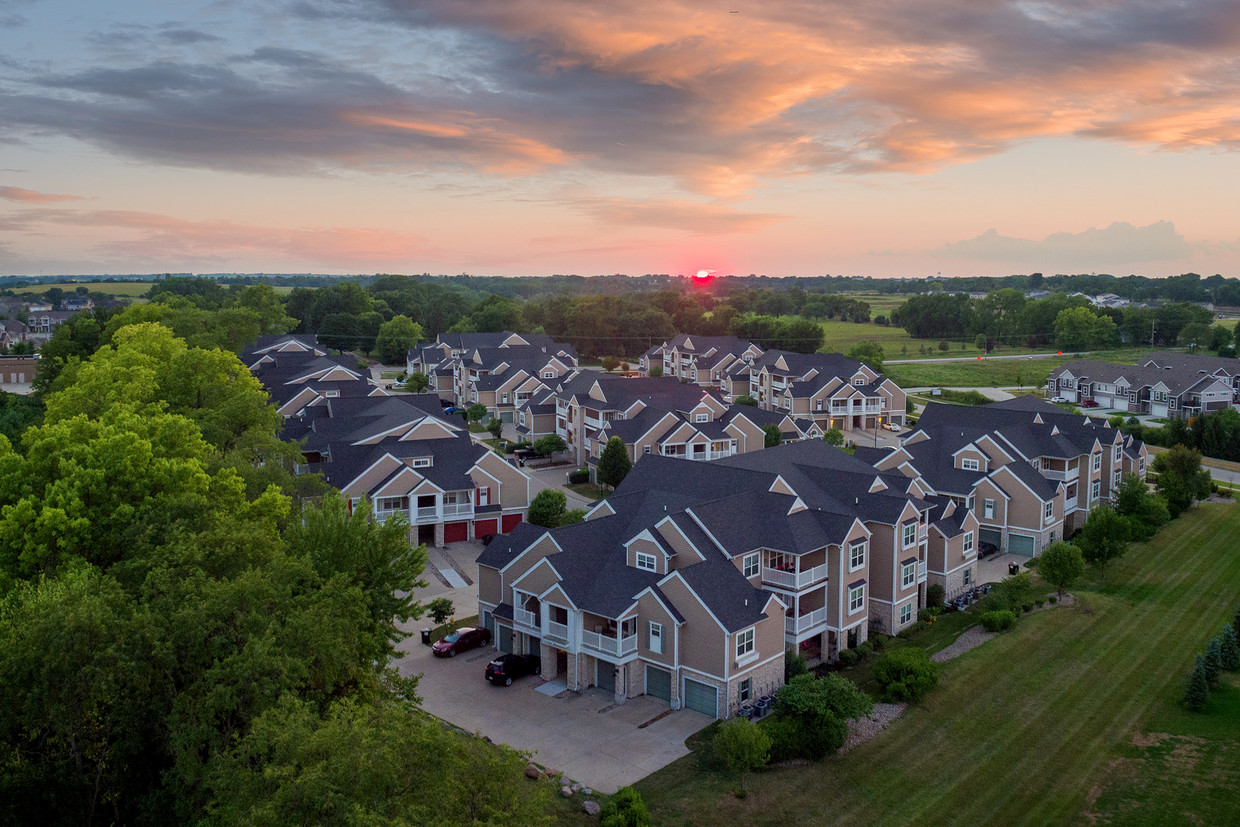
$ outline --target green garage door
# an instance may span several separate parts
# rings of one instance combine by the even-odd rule
[[[1008,553],[1030,557],[1034,556],[1035,550],[1035,537],[1016,534],[1009,534],[1008,543]]]
[[[717,716],[717,688],[689,679],[685,679],[684,704],[686,708],[706,714],[713,718]]]
[[[981,528],[979,531],[979,542],[984,542],[992,544],[997,548],[1001,548],[1002,544],[1002,535],[1000,531],[986,528]]]
[[[646,694],[670,702],[671,690],[671,675],[669,671],[646,665]]]
[[[613,664],[599,659],[596,663],[597,673],[596,686],[600,689],[615,693],[615,668]]]
[[[513,653],[513,630],[501,625],[498,628],[498,648],[501,653]]]

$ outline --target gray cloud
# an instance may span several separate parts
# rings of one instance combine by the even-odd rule
[[[1038,240],[1001,236],[994,228],[974,238],[946,245],[940,252],[955,257],[975,260],[1020,263],[1051,269],[1063,267],[1074,268],[1108,269],[1116,265],[1185,259],[1192,254],[1192,247],[1176,230],[1171,222],[1161,221],[1140,228],[1126,222],[1116,222],[1105,228],[1091,228],[1079,233],[1059,232]]]
[[[204,32],[188,28],[175,28],[161,31],[158,37],[177,45],[188,45],[206,42],[223,42],[224,38]]]

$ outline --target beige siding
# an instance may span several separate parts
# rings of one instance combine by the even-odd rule
[[[771,600],[764,609],[768,617],[757,624],[755,632],[755,643],[759,656],[758,660],[763,661],[772,655],[783,651],[785,647],[785,617],[786,611],[777,601]],[[734,657],[735,650],[731,653]]]
[[[899,551],[893,551],[893,537],[897,536],[892,527],[884,524],[867,523],[867,527],[873,532],[867,557],[869,572],[867,579],[870,596],[876,599],[890,601],[893,597],[893,573],[897,571],[898,558],[902,556]],[[847,574],[845,586],[856,579],[859,573]]]
[[[509,564],[508,568],[503,573],[502,591],[507,594],[510,587],[517,580],[545,557],[557,552],[557,548],[549,536],[544,536]]]
[[[543,602],[555,605],[569,610],[573,610],[574,604],[563,591],[561,587],[557,584],[542,598]],[[538,572],[531,576],[538,576]]]
[[[346,497],[355,497],[363,495],[382,482],[400,468],[404,466],[402,462],[394,458],[385,456],[378,461],[353,484],[341,491],[342,495]]]
[[[638,552],[654,555],[659,573],[667,573],[667,558],[665,552],[654,542],[648,539],[640,538],[631,542],[628,548],[627,559],[627,565],[636,568],[636,556]]]
[[[963,460],[968,459],[972,459],[977,461],[981,471],[987,471],[988,456],[980,450],[967,449],[959,451],[955,458],[955,467],[959,468],[963,468]]]
[[[478,578],[479,596],[482,601],[493,604],[506,602],[501,585],[502,579],[498,570],[485,566],[478,566]]]
[[[559,581],[550,565],[540,560],[538,564],[532,567],[526,575],[513,581],[513,585],[520,590],[537,596]]]
[[[489,452],[478,461],[478,466],[486,471],[490,476],[499,479],[499,490],[493,492],[504,509],[525,508],[529,502],[529,478],[519,470],[503,460],[498,455]],[[471,476],[477,486],[496,486],[487,475],[471,470]]]
[[[723,677],[726,636],[721,628],[687,587],[678,580],[671,580],[659,587],[685,619],[685,623],[680,629],[680,647],[681,663],[690,668],[721,677]]]
[[[674,620],[657,599],[652,594],[647,594],[638,600],[638,613],[639,621],[638,636],[639,656],[661,664],[670,668],[674,664],[676,632]],[[648,648],[648,632],[650,621],[663,625],[663,653],[655,653]]]
[[[1006,522],[1007,507],[1005,497],[990,479],[980,480],[975,487],[974,502],[979,519],[982,523],[1000,525]],[[985,517],[984,504],[985,499],[993,499],[995,506],[994,517]]]

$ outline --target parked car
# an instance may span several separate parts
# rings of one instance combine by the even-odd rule
[[[435,656],[444,657],[455,657],[458,653],[489,644],[492,636],[490,630],[470,627],[463,627],[451,633],[432,645],[432,652]]]
[[[894,432],[898,432],[902,429],[900,426],[894,423],[885,423],[882,427],[887,430]]]
[[[998,547],[994,544],[983,541],[979,541],[978,546],[978,559],[985,559],[998,553]]]
[[[1082,407],[1087,408],[1094,408],[1099,407],[1099,403],[1097,401],[1090,399],[1084,400],[1081,404]]]
[[[487,664],[485,671],[485,679],[493,684],[501,684],[509,687],[515,679],[532,674],[537,675],[541,674],[541,662],[539,656],[534,655],[504,654]]]
[[[456,406],[450,406],[443,410],[443,413],[448,414],[453,414],[462,413],[466,411],[466,409],[462,407]]]
[[[1055,396],[1050,399],[1050,402],[1055,403],[1065,403],[1069,400],[1061,396]]]

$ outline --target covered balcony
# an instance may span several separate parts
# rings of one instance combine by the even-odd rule
[[[583,616],[583,626],[581,648],[588,653],[601,654],[614,658],[624,657],[636,653],[638,641],[636,618],[628,618],[618,623],[616,620],[585,612]]]
[[[803,589],[825,581],[828,576],[828,569],[825,548],[803,555],[794,555],[767,550],[763,552],[762,581],[768,584],[794,590]]]
[[[808,593],[795,595],[785,618],[786,642],[795,644],[824,631],[829,623],[825,586]]]

